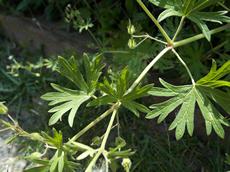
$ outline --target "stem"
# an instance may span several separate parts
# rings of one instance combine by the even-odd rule
[[[138,3],[142,8],[145,12],[150,18],[158,28],[166,40],[169,45],[172,45],[173,43],[173,41],[171,39],[160,24],[157,20],[148,9],[144,4],[142,1],[143,0],[137,0]]]
[[[136,85],[137,86],[147,73],[158,60],[167,52],[171,49],[173,48],[171,47],[167,47],[161,51],[146,67],[139,76],[134,82],[131,86],[127,91],[126,94],[130,93],[134,88],[135,90]]]
[[[143,39],[137,44],[136,45],[134,48],[136,48],[144,42],[147,38],[146,36],[144,39]]]
[[[90,35],[98,46],[101,48],[103,48],[102,43],[101,45],[101,41],[100,43],[99,41],[95,36],[90,29],[86,30],[88,31]]]
[[[156,38],[153,37],[147,34],[143,35],[132,35],[133,38],[144,38],[142,37],[147,38],[148,38],[161,43],[167,45],[167,42],[165,42]]]
[[[101,115],[95,119],[95,120],[90,123],[84,128],[69,140],[69,142],[75,141],[76,140],[80,137],[85,133],[99,122],[106,117],[111,113],[112,113],[115,107],[115,106],[114,104],[111,108],[106,111]]]
[[[185,62],[183,60],[175,50],[176,49],[172,49],[172,51],[180,61],[185,68],[186,68],[187,72],[189,75],[193,86],[195,86],[195,82],[190,70],[189,69]]]
[[[117,134],[119,138],[120,136],[120,126],[119,117],[119,113],[116,117],[117,123]]]
[[[100,147],[97,153],[92,160],[85,171],[88,172],[92,172],[92,169],[98,159],[103,152],[104,152],[106,143],[111,130],[116,116],[118,109],[120,105],[120,103],[117,104],[118,106],[114,108],[111,118],[106,131]]]
[[[118,109],[119,108],[115,108],[113,112],[108,126],[105,134],[103,140],[101,144],[101,149],[103,149],[104,151],[106,143],[110,132],[113,125],[114,120],[116,116]]]
[[[196,41],[200,39],[203,39],[205,37],[204,34],[199,34],[197,35],[192,37],[179,41],[175,42],[173,47],[175,48],[178,47],[185,45],[192,42]],[[214,34],[218,33],[230,28],[230,24],[226,24],[226,25],[219,27],[208,32],[212,35],[213,34]]]
[[[222,3],[220,2],[217,3],[225,9],[225,10],[230,11],[230,8],[229,8]]]
[[[184,20],[185,20],[185,16],[182,16],[181,20],[180,21],[179,25],[174,36],[172,40],[174,42],[175,41],[183,26]]]

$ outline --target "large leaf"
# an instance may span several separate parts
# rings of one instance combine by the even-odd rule
[[[209,135],[213,128],[219,137],[224,138],[224,130],[222,125],[230,126],[228,122],[220,112],[216,108],[212,101],[217,102],[215,103],[219,104],[228,114],[230,109],[228,105],[230,102],[230,96],[226,97],[227,98],[222,97],[225,93],[222,91],[208,87],[200,86],[187,86],[189,85],[181,86],[175,86],[164,81],[160,80],[162,84],[165,88],[153,88],[149,93],[150,95],[171,97],[171,98],[161,103],[155,104],[149,107],[153,110],[147,114],[146,118],[151,119],[159,116],[158,121],[159,123],[163,121],[167,116],[177,108],[180,108],[174,120],[168,129],[171,130],[176,129],[175,134],[177,140],[181,139],[185,132],[186,127],[190,136],[193,134],[194,126],[194,113],[196,102],[197,102],[205,121],[207,134]]]
[[[230,23],[230,18],[225,14],[229,13],[226,11],[210,12],[206,12],[200,11],[205,8],[218,2],[218,0],[148,0],[152,3],[157,6],[159,6],[167,9],[161,13],[158,18],[159,22],[169,17],[174,16],[179,16],[179,17],[183,16],[187,18],[196,24],[201,30],[205,36],[208,41],[210,41],[211,37],[208,26],[207,26],[206,22],[214,22],[222,24],[224,22]]]
[[[97,56],[90,61],[88,55],[84,53],[83,60],[83,70],[80,70],[80,66],[74,57],[72,57],[68,60],[64,59],[63,57],[59,57],[58,62],[58,71],[64,76],[74,83],[80,90],[74,90],[63,87],[55,84],[51,84],[52,86],[57,92],[50,92],[45,94],[41,98],[45,100],[50,101],[49,106],[55,106],[48,111],[51,113],[55,113],[51,117],[49,121],[49,125],[53,125],[59,120],[61,120],[63,115],[69,111],[68,118],[69,126],[73,126],[74,119],[79,107],[85,102],[93,95],[96,90],[97,83],[100,76],[102,72],[101,72],[104,66],[101,62],[100,56]]]
[[[101,57],[99,56],[94,57],[90,62],[89,57],[87,54],[84,54],[83,59],[83,65],[84,70],[81,71],[80,69],[80,65],[77,61],[75,57],[71,57],[68,61],[64,58],[59,56],[58,61],[58,72],[67,78],[71,81],[81,90],[88,93],[93,92],[96,86],[96,83],[98,80],[102,72],[101,72],[104,67],[104,64],[101,63]]]
[[[54,124],[59,120],[61,120],[62,116],[69,111],[68,120],[69,124],[71,127],[73,126],[74,118],[78,109],[82,103],[83,103],[89,99],[91,97],[84,92],[75,90],[68,89],[55,84],[51,84],[54,89],[58,91],[56,92],[51,92],[47,93],[41,97],[41,98],[45,100],[50,101],[49,105],[54,107],[49,110],[50,113],[54,113],[49,120],[49,125],[53,125]]]

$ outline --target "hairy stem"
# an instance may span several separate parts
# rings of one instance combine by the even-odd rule
[[[198,40],[201,39],[205,38],[204,34],[200,34],[196,35],[192,37],[179,41],[175,42],[173,45],[174,48],[182,46]],[[227,29],[230,29],[230,24],[226,24],[226,25],[219,27],[208,32],[212,35],[213,34],[215,34],[221,32]]]
[[[134,88],[135,90],[136,85],[137,86],[147,73],[158,60],[167,52],[171,49],[173,48],[171,47],[167,47],[161,51],[146,67],[139,76],[134,82],[131,86],[127,91],[126,94],[130,93]]]
[[[185,16],[181,16],[183,17],[181,19],[179,25],[174,36],[172,40],[174,42],[176,39],[178,35],[182,29],[185,18]]]
[[[193,87],[195,84],[195,82],[190,70],[189,69],[185,62],[183,60],[175,50],[176,49],[172,49],[172,51],[176,56],[185,68],[187,72],[188,73],[191,80]]]
[[[142,1],[143,0],[137,0],[138,3],[142,8],[145,12],[150,18],[158,28],[159,30],[162,34],[166,40],[169,45],[172,45],[173,43],[173,42],[166,32],[157,20],[148,9]]]

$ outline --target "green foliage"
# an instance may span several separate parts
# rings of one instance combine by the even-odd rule
[[[52,86],[57,92],[53,92],[47,93],[41,97],[42,99],[50,101],[49,106],[56,106],[49,110],[50,113],[54,113],[49,121],[49,125],[52,125],[62,118],[62,117],[66,112],[70,111],[68,118],[69,124],[72,128],[75,116],[80,105],[89,100],[94,93],[96,88],[96,84],[101,74],[101,71],[105,65],[101,64],[100,56],[95,57],[92,62],[89,60],[89,56],[85,55],[83,60],[84,65],[85,79],[83,76],[77,63],[76,59],[72,56],[69,60],[65,60],[63,57],[59,57],[58,64],[58,71],[76,85],[82,91],[69,89],[55,84],[51,84]]]
[[[229,23],[230,21],[230,17],[227,16],[228,11],[208,12],[203,12],[202,10],[212,5],[214,5],[218,3],[220,1],[216,0],[181,0],[152,0],[148,0],[152,3],[157,6],[164,8],[166,8],[166,10],[161,13],[158,18],[158,21],[162,21],[167,18],[173,16],[185,17],[187,18],[196,24],[202,31],[208,41],[210,41],[211,37],[211,34],[209,33],[209,29],[206,23],[204,22],[213,22],[220,23],[225,22]]]
[[[227,93],[217,88],[219,87],[228,86],[229,81],[219,80],[230,73],[229,70],[229,61],[217,70],[216,62],[213,62],[213,65],[209,73],[204,77],[197,81],[196,85],[175,86],[168,83],[161,79],[160,80],[161,84],[166,88],[160,88],[156,87],[149,91],[150,95],[156,96],[173,97],[168,100],[157,104],[153,104],[150,108],[154,109],[149,113],[147,114],[146,118],[151,119],[159,116],[158,123],[162,122],[170,113],[178,107],[181,106],[179,111],[175,119],[169,127],[169,131],[170,130],[176,129],[176,138],[177,140],[181,139],[184,134],[186,128],[187,128],[189,135],[192,136],[194,128],[194,117],[195,105],[197,101],[197,103],[205,120],[206,128],[207,135],[211,135],[212,127],[218,135],[222,138],[224,138],[224,130],[222,125],[230,126],[227,120],[215,106],[212,102],[219,104],[228,114],[230,113],[229,104],[230,97],[229,93]]]
[[[72,23],[75,30],[79,30],[80,34],[83,30],[87,30],[92,27],[93,27],[93,24],[91,22],[91,18],[87,17],[86,20],[82,15],[80,11],[76,9],[72,9],[70,5],[68,5],[65,10],[65,21],[68,23]]]
[[[124,68],[120,73],[117,78],[115,82],[116,83],[109,83],[108,79],[105,78],[103,83],[99,83],[98,86],[100,90],[104,93],[104,95],[92,101],[87,105],[90,106],[98,106],[105,105],[117,102],[121,102],[121,105],[129,110],[139,117],[139,112],[143,112],[146,113],[149,111],[147,107],[135,101],[137,99],[142,97],[147,96],[147,92],[151,89],[151,85],[147,85],[142,87],[140,86],[136,87],[135,89],[128,93],[126,92],[130,85],[129,86],[130,81],[129,79],[128,68]]]
[[[211,69],[209,73],[204,77],[197,81],[198,86],[199,85],[203,85],[212,88],[216,88],[226,86],[226,87],[230,87],[230,82],[222,79],[224,78],[224,77],[230,74],[230,61],[228,61],[225,63],[217,70],[217,66],[215,61],[213,60],[212,68]]]

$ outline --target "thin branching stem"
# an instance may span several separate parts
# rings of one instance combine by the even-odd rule
[[[172,45],[173,43],[173,42],[166,32],[157,20],[153,15],[148,9],[142,1],[143,0],[137,0],[138,3],[149,17],[154,23],[158,28],[160,32],[161,32],[164,37],[169,45]]]
[[[88,172],[92,172],[92,169],[95,165],[97,161],[101,154],[105,151],[105,147],[109,136],[111,130],[115,119],[117,114],[118,109],[120,105],[120,103],[117,103],[117,105],[114,109],[111,117],[107,128],[103,139],[100,147],[98,150],[98,151],[92,160],[89,164],[86,170],[84,171]]]
[[[145,35],[132,35],[133,38],[147,38],[155,41],[163,44],[167,45],[167,42],[163,41],[153,37],[148,34],[143,34]]]
[[[186,16],[182,16],[178,27],[174,36],[172,40],[174,42],[176,39],[178,35],[182,29],[184,23],[185,17]]]
[[[135,90],[135,88],[141,81],[145,76],[147,73],[160,58],[167,52],[171,49],[173,48],[171,47],[167,47],[161,51],[146,67],[138,77],[127,91],[126,94],[130,93],[134,88]]]
[[[205,38],[205,36],[202,32],[202,34],[199,34],[189,38],[185,39],[184,39],[180,41],[175,42],[173,45],[174,48],[182,46],[198,40]],[[226,25],[219,27],[210,31],[209,30],[209,34],[212,34],[210,35],[215,34],[221,32],[225,30],[230,29],[230,24],[226,24]]]
[[[172,51],[176,56],[185,68],[187,72],[188,73],[191,80],[193,87],[195,85],[195,81],[192,75],[190,70],[187,65],[176,51],[175,49],[172,49]]]
[[[148,39],[146,36],[145,38],[141,40],[138,44],[136,44],[134,48],[136,48],[140,45],[147,39]]]
[[[102,120],[106,117],[111,113],[112,113],[116,105],[113,105],[111,108],[106,111],[101,115],[94,120],[90,123],[84,128],[80,131],[74,136],[68,141],[70,142],[74,141],[76,140],[84,134],[90,129],[93,127]]]

